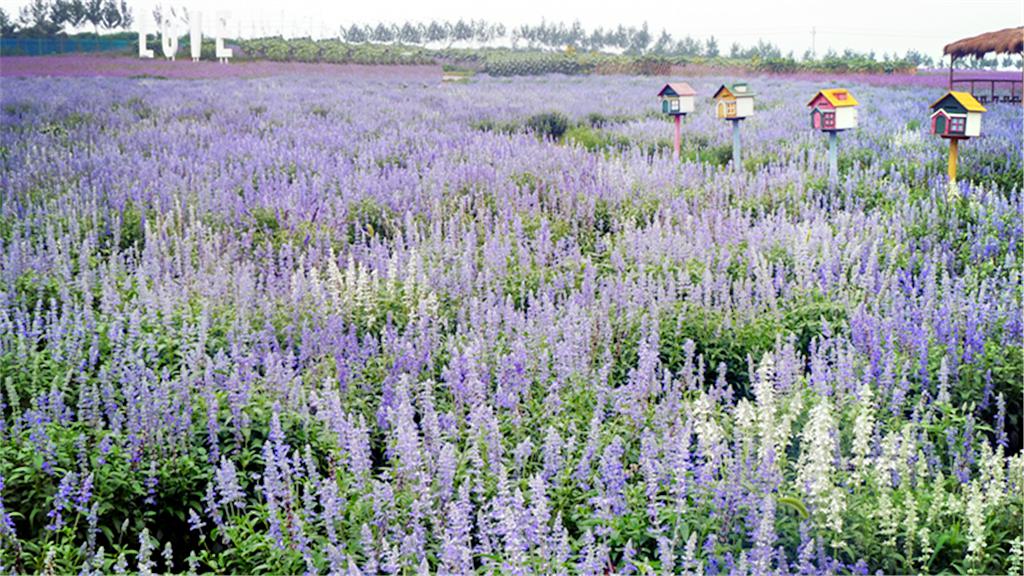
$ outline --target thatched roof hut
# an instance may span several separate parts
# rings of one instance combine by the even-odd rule
[[[1024,54],[1024,27],[1017,27],[986,33],[956,41],[944,47],[944,55],[950,55],[949,80],[949,89],[953,90],[954,78],[953,73],[955,60],[968,56],[973,56],[980,59],[989,53],[1004,54]],[[992,92],[996,91],[994,81],[992,85]],[[1015,84],[1021,81],[1014,81]]]
[[[989,53],[1006,54],[1020,53],[1024,52],[1024,27],[1016,27],[982,34],[972,37],[959,40],[944,47],[944,54],[949,55],[954,59],[970,56],[981,58]]]

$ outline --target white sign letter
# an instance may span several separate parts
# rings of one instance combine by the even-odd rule
[[[178,39],[170,23],[165,17],[163,25],[163,29],[161,33],[162,51],[165,57],[166,58],[173,61],[178,50]]]
[[[215,47],[216,57],[221,63],[227,63],[227,60],[233,56],[231,49],[225,48],[223,36],[225,35],[226,27],[226,21],[229,13],[223,12],[218,14],[217,18],[216,35]]]
[[[192,60],[196,62],[200,60],[202,43],[201,24],[201,12],[196,12],[191,14],[191,19],[190,23],[191,27],[190,32],[190,48]]]
[[[154,58],[154,52],[147,47],[147,35],[150,29],[148,14],[143,10],[138,19],[139,51],[139,58]]]

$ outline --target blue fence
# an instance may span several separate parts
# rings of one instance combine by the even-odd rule
[[[33,56],[72,53],[118,51],[132,51],[137,49],[137,40],[122,38],[64,38],[60,37],[48,38],[0,38],[0,56]]]

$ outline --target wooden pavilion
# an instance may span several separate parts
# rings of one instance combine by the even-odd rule
[[[956,41],[944,47],[944,54],[950,56],[949,89],[954,91],[954,84],[970,84],[970,94],[977,96],[981,102],[995,102],[1000,101],[996,93],[996,84],[1009,84],[1010,90],[1009,95],[1004,95],[1001,101],[1021,103],[1024,90],[1024,76],[1010,79],[999,79],[979,77],[968,77],[954,78],[954,66],[956,60],[970,56],[981,58],[990,53],[1003,54],[1024,54],[1024,27],[1017,27],[986,33]],[[990,89],[989,94],[975,95],[975,87],[979,84],[983,86],[988,84]]]

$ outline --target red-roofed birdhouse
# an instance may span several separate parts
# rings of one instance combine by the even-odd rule
[[[857,124],[857,112],[856,107],[858,103],[849,91],[845,89],[826,89],[818,92],[807,105],[811,108],[811,121],[813,129],[829,132],[855,128]]]
[[[662,109],[663,113],[675,116],[684,115],[694,111],[694,98],[696,93],[690,85],[684,82],[673,82],[665,85],[658,94],[662,102]]]

